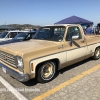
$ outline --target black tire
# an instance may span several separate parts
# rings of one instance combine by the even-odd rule
[[[37,81],[41,83],[45,83],[50,81],[54,78],[56,71],[56,63],[51,61],[50,61],[40,64],[37,70]]]
[[[98,60],[100,57],[100,47],[96,48],[96,49],[94,53],[93,59],[96,60]]]

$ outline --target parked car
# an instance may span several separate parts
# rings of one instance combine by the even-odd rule
[[[1,41],[0,44],[1,45],[12,43],[18,42],[25,41],[32,39],[34,35],[36,32],[22,32],[18,34],[13,38],[13,39],[5,41]]]
[[[3,31],[0,35],[0,41],[4,41],[9,40],[13,38],[18,34],[21,32],[29,32],[27,31]]]

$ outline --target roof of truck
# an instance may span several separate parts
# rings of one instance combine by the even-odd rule
[[[68,25],[73,26],[77,26],[78,25],[79,26],[81,24],[56,24],[52,25],[46,25],[42,27],[49,26],[70,26]]]

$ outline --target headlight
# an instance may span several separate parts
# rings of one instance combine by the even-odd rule
[[[17,56],[17,66],[20,71],[23,72],[23,67],[24,69],[23,62],[23,61],[21,57]]]
[[[21,57],[20,59],[18,56],[17,60],[18,62],[18,66],[23,66],[23,62]]]

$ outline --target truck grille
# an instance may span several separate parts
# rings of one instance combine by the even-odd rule
[[[16,68],[15,58],[16,57],[12,55],[2,51],[0,51],[0,60],[9,65]]]

